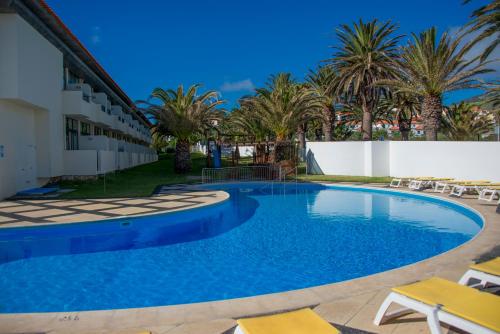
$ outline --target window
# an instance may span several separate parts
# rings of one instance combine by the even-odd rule
[[[78,150],[78,121],[70,118],[66,118],[66,149],[69,150]]]
[[[110,134],[109,130],[103,130],[103,135],[108,136],[108,138]]]
[[[102,135],[102,129],[100,127],[94,126],[94,135],[99,136],[97,135]]]
[[[91,129],[90,124],[83,122],[81,122],[81,129],[80,134],[84,136],[92,134],[91,133]]]

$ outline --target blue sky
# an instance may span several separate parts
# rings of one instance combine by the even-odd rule
[[[290,72],[301,81],[307,72],[321,61],[329,58],[332,52],[331,46],[335,44],[335,30],[341,23],[350,23],[360,18],[386,20],[390,19],[400,26],[399,33],[404,34],[422,31],[433,25],[438,27],[440,31],[453,30],[467,22],[471,11],[485,1],[477,0],[463,6],[461,0],[432,0],[336,1],[332,0],[288,1],[257,0],[251,1],[226,0],[220,1],[154,1],[110,0],[106,1],[90,0],[46,0],[49,4],[132,99],[146,99],[154,87],[172,88],[181,83],[185,85],[201,82],[205,88],[220,91],[230,107],[240,96],[250,93],[253,86],[262,86],[271,73]],[[470,91],[456,93],[447,98],[447,102],[478,94]]]

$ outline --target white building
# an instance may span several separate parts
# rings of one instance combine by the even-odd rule
[[[156,153],[148,146],[151,142],[150,124],[146,118],[135,110],[134,104],[50,8],[43,1],[17,0],[0,0],[0,199],[13,195],[18,191],[43,185],[52,180],[67,177],[88,177],[157,160]]]

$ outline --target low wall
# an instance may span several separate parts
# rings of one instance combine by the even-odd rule
[[[500,182],[500,142],[463,142],[386,141],[382,142],[308,142],[306,146],[308,174],[379,176],[419,176],[452,177],[458,179],[485,179]]]
[[[116,161],[115,152],[113,151],[98,151],[98,160],[99,158],[98,167],[99,167],[98,172],[100,174],[107,173],[115,170],[116,166]]]
[[[64,167],[64,175],[74,176],[75,175],[82,175],[87,176],[92,175],[96,175],[97,169],[97,159],[98,151],[92,150],[65,150],[63,155]]]

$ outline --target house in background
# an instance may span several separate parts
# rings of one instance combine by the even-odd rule
[[[157,160],[156,152],[149,147],[151,142],[150,123],[142,114],[136,111],[134,104],[44,1],[16,0],[0,0],[0,199],[10,196],[21,190],[41,186],[53,179],[79,177],[91,177],[108,172],[127,168]]]

